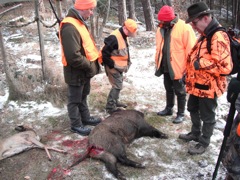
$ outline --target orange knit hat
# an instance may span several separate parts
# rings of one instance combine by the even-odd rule
[[[132,19],[127,19],[124,23],[124,24],[128,31],[132,32],[130,33],[135,33],[137,30],[137,23]]]
[[[88,9],[95,8],[97,4],[97,1],[95,0],[76,0],[74,6],[75,9],[84,10]]]

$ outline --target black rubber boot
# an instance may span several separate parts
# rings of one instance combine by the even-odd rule
[[[173,114],[173,112],[172,108],[167,107],[163,110],[158,112],[157,115],[162,116],[169,116]]]

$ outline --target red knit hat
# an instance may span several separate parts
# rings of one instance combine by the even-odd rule
[[[175,17],[174,9],[170,6],[166,5],[165,5],[159,10],[158,15],[158,20],[161,21],[172,21]]]
[[[95,8],[97,4],[96,0],[76,0],[74,6],[75,9],[84,10],[88,9]]]

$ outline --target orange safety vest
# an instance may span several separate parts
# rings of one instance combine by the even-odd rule
[[[78,31],[81,37],[82,41],[82,45],[84,49],[86,56],[86,58],[90,61],[94,61],[98,59],[99,55],[99,53],[94,41],[91,36],[88,30],[84,24],[80,21],[74,18],[70,17],[65,17],[60,24],[60,29],[61,29],[64,23],[70,23],[75,26],[75,27]],[[64,66],[67,66],[67,63],[66,58],[64,54],[63,47],[62,48],[62,62]],[[62,41],[60,33],[59,34],[60,43],[62,44]]]
[[[237,135],[240,137],[240,123],[239,123],[236,130]]]
[[[177,79],[181,79],[184,73],[185,73],[188,54],[189,54],[196,41],[196,37],[194,32],[192,28],[189,24],[186,24],[184,20],[179,19],[177,23],[173,26],[171,33],[170,40],[170,65],[174,73],[174,77],[170,77],[176,80]],[[160,31],[161,27],[158,27],[156,33],[156,44],[155,65],[158,70],[161,64],[163,54],[162,51],[164,44],[164,38],[161,33]]]
[[[122,35],[119,30],[120,29],[117,29],[110,34],[116,36],[118,43],[118,49],[112,51],[111,55],[111,59],[114,60],[115,64],[115,68],[120,69],[128,69],[128,60],[129,58],[127,46],[125,41],[122,36]]]

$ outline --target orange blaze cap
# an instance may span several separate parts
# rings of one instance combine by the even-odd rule
[[[135,33],[137,30],[137,23],[132,19],[127,19],[124,23],[124,24],[128,31],[132,32],[130,33]]]
[[[74,6],[75,9],[84,10],[88,9],[95,8],[97,4],[97,1],[95,0],[76,0]]]

